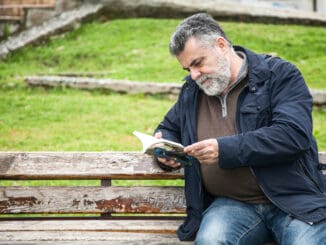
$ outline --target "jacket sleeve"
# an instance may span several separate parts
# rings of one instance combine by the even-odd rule
[[[182,87],[179,97],[177,101],[168,112],[164,117],[163,121],[159,124],[155,131],[155,133],[160,131],[162,134],[163,138],[179,143],[181,143],[181,132],[180,125],[181,123],[179,118],[181,114],[180,109],[181,111],[181,104],[183,91]],[[179,169],[180,168],[173,168],[163,164],[158,161],[157,162],[157,163],[163,170],[168,171]]]
[[[280,61],[280,64],[274,65],[269,83],[269,94],[271,117],[267,125],[256,129],[247,131],[237,135],[217,138],[219,146],[219,164],[221,168],[233,168],[245,166],[268,166],[274,164],[288,163],[294,161],[302,155],[310,147],[312,139],[312,120],[311,116],[312,102],[312,98],[303,78],[298,69],[288,62]]]
[[[155,133],[159,131],[162,132],[162,136],[167,139],[178,143],[181,141],[180,136],[180,123],[178,110],[179,106],[178,103],[180,102],[176,102],[173,106],[168,112],[165,116],[163,120],[158,126],[155,131]]]
[[[161,131],[164,139],[165,138],[174,142],[181,143],[182,142],[181,131],[182,117],[184,110],[184,106],[186,94],[186,90],[188,89],[190,83],[187,78],[185,78],[186,82],[184,83],[182,87],[177,101],[165,116],[163,120],[158,126],[155,131],[156,132]]]

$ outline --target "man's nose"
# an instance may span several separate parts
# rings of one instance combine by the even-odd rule
[[[193,80],[197,80],[201,75],[201,73],[198,69],[190,68],[190,73],[191,77]]]

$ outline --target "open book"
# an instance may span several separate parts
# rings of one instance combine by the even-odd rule
[[[133,134],[138,137],[142,144],[143,150],[142,148],[143,153],[154,155],[154,152],[156,148],[161,148],[167,151],[173,152],[178,155],[186,155],[183,151],[184,146],[178,143],[168,140],[162,138],[160,139],[154,137],[150,135],[135,131],[134,130]]]

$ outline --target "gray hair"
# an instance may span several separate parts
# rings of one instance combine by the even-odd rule
[[[177,27],[175,31],[171,37],[169,47],[171,55],[177,56],[183,51],[186,43],[191,37],[194,37],[201,41],[202,44],[207,46],[212,45],[215,41],[218,36],[223,37],[227,41],[229,46],[231,46],[231,42],[226,35],[223,30],[215,20],[209,15],[205,13],[200,13],[191,16],[187,18],[182,22]]]

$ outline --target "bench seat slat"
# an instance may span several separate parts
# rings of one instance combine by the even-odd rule
[[[155,162],[152,157],[141,153],[121,152],[107,152],[103,153],[97,152],[31,152],[27,153],[11,152],[0,152],[0,179],[44,179],[48,180],[55,179],[180,179],[184,178],[182,170],[170,172],[163,171]]]
[[[105,213],[109,212],[116,213],[185,213],[185,200],[183,187],[114,187],[58,187],[0,187],[0,213],[4,214],[13,213],[51,213],[49,214],[57,213],[61,214],[76,213]]]
[[[45,244],[46,241],[55,241],[59,244],[61,244],[57,242],[67,242],[67,244],[71,244],[70,241],[73,242],[87,242],[87,245],[89,241],[99,242],[96,244],[102,244],[107,241],[115,244],[173,244],[185,244],[184,242],[180,242],[175,234],[146,233],[128,232],[129,233],[119,232],[108,232],[70,231],[32,231],[4,232],[0,231],[0,244],[20,244],[17,242],[21,241],[21,244],[28,244],[32,242],[35,244]]]
[[[103,220],[96,219],[92,220],[38,220],[0,221],[0,231],[103,231],[138,232],[145,232],[175,234],[178,227],[182,222],[182,220],[134,220],[130,219],[122,220]]]
[[[84,243],[84,241],[71,241],[71,240],[67,242],[63,241],[35,241],[31,242],[21,241],[7,241],[3,243],[0,240],[0,245],[79,245],[83,244],[92,245],[103,245],[103,242],[104,241],[87,241],[87,243]],[[174,241],[170,238],[166,239],[162,239],[159,241],[152,241],[150,237],[148,240],[137,240],[129,241],[131,240],[123,241],[119,240],[121,241],[115,240],[112,244],[112,240],[105,243],[104,244],[107,244],[112,245],[110,244],[119,245],[137,245],[142,244],[140,245],[148,244],[152,245],[179,244],[193,244],[193,242],[181,242],[176,239]],[[270,245],[274,245],[276,244],[272,244]]]

